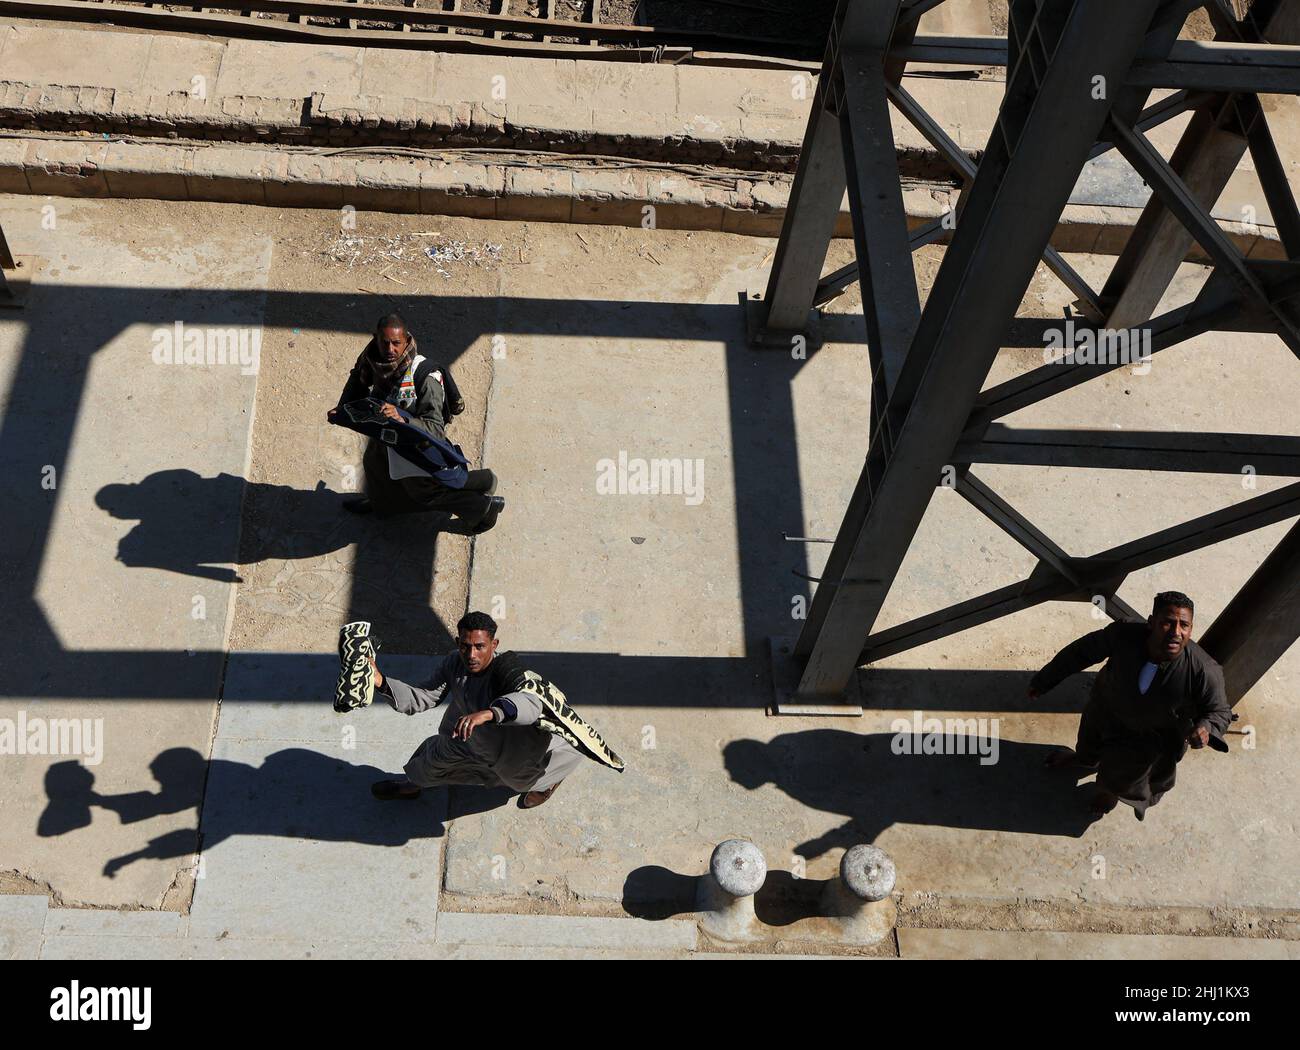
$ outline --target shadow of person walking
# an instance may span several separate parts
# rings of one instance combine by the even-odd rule
[[[116,813],[124,826],[197,807],[194,785],[207,765],[207,783],[200,826],[177,829],[151,839],[140,848],[109,859],[102,872],[110,878],[127,865],[143,859],[171,859],[195,855],[201,827],[203,851],[236,836],[275,836],[391,847],[445,834],[441,815],[446,799],[431,791],[423,801],[395,806],[374,800],[368,787],[385,773],[374,766],[353,764],[306,748],[287,748],[268,755],[260,766],[219,758],[208,761],[192,748],[172,748],[160,753],[148,767],[160,789],[103,795],[93,790],[93,775],[74,762],[57,763],[46,775],[48,803],[38,822],[38,834],[48,838],[89,825],[93,806]]]
[[[206,478],[191,470],[179,468],[157,472],[138,482],[107,484],[96,493],[96,504],[115,518],[140,522],[119,541],[117,559],[126,566],[156,568],[224,582],[243,582],[228,565],[274,559],[305,559],[333,552],[355,542],[362,533],[361,523],[340,511],[347,494],[330,491],[320,482],[312,491],[253,482],[227,472]],[[272,513],[277,527],[251,530],[241,544],[238,522],[229,519],[241,509],[241,505]]]
[[[725,766],[733,781],[750,791],[771,783],[804,806],[845,817],[843,824],[794,848],[796,853],[810,860],[834,848],[874,842],[881,832],[898,823],[1079,838],[1094,820],[1086,806],[1092,790],[1043,767],[1044,757],[1056,747],[1000,739],[992,758],[980,754],[975,740],[958,736],[966,753],[931,754],[895,752],[891,733],[857,734],[833,728],[778,735],[769,743],[751,739],[734,740],[723,749]]]

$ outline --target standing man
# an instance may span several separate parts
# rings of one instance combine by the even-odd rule
[[[344,423],[343,405],[370,397],[382,403],[382,417],[395,423],[405,423],[424,431],[438,442],[446,443],[445,428],[452,416],[464,411],[465,404],[449,373],[419,353],[414,339],[400,315],[389,314],[379,320],[374,335],[354,365],[336,408],[326,413],[329,423]],[[492,529],[506,501],[494,495],[497,480],[490,470],[469,470],[463,488],[450,488],[376,438],[371,436],[363,458],[367,495],[345,502],[346,509],[361,514],[376,511],[382,515],[436,510],[457,515],[475,534]]]
[[[606,745],[600,735],[569,707],[562,692],[526,667],[514,653],[498,653],[497,623],[484,612],[469,612],[457,623],[458,649],[439,660],[429,681],[416,687],[375,672],[375,688],[397,712],[412,715],[444,704],[445,710],[438,732],[423,742],[405,766],[406,778],[378,781],[371,791],[380,800],[417,799],[423,788],[452,785],[505,786],[522,793],[520,808],[533,808],[547,801],[561,782],[586,757],[621,772],[625,763]]]
[[[1091,807],[1098,817],[1113,809],[1119,800],[1131,806],[1139,821],[1175,784],[1176,766],[1189,747],[1228,751],[1223,735],[1232,722],[1220,666],[1191,639],[1194,608],[1191,598],[1174,591],[1157,594],[1148,623],[1117,622],[1072,642],[1030,680],[1029,699],[1045,694],[1069,676],[1105,659],[1082,714],[1075,749],[1056,753],[1047,759],[1048,768],[1096,770],[1098,790]]]

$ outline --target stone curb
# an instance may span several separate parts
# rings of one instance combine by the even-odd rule
[[[750,178],[704,179],[653,167],[608,169],[568,166],[559,161],[533,166],[371,154],[328,154],[231,145],[143,144],[83,139],[0,138],[0,192],[43,196],[137,198],[208,201],[288,207],[314,207],[467,216],[493,219],[642,226],[652,213],[655,228],[707,230],[766,237],[779,236],[791,182],[787,177],[760,182]],[[1140,213],[1138,208],[1068,205],[1052,241],[1060,251],[1112,255],[1119,253]],[[1284,256],[1274,227],[1227,223],[1222,226],[1241,252],[1249,258],[1278,259]],[[912,227],[938,219],[949,205],[946,186],[905,186],[903,199]],[[851,237],[851,220],[843,207],[835,235]],[[1188,259],[1206,261],[1196,248]]]

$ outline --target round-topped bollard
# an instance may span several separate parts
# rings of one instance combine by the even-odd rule
[[[719,844],[714,850],[710,859],[710,874],[723,890],[734,897],[752,897],[764,883],[767,872],[765,859],[756,845],[746,840],[732,839]]]
[[[846,851],[840,862],[840,876],[847,889],[855,896],[865,901],[872,902],[883,900],[891,894],[896,880],[896,869],[893,861],[883,850],[871,845],[857,845]]]
[[[711,937],[726,941],[741,941],[762,939],[762,928],[755,915],[753,895],[763,886],[767,872],[765,859],[757,846],[747,840],[731,839],[720,843],[712,852],[708,872],[699,879],[696,903],[701,914],[701,926]]]
[[[896,906],[892,896],[897,873],[892,859],[878,847],[863,844],[849,848],[841,859],[839,877],[828,882],[823,897],[823,910],[836,926],[842,939],[847,943],[874,944],[888,936],[896,923]]]

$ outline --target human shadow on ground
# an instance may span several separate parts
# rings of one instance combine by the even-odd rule
[[[205,478],[191,469],[157,471],[138,482],[105,485],[96,495],[96,504],[115,518],[139,521],[119,542],[117,560],[127,566],[159,569],[227,583],[244,583],[233,567],[268,561],[306,562],[352,548],[351,567],[326,565],[325,587],[335,567],[348,587],[336,600],[348,606],[349,618],[372,618],[375,608],[390,608],[409,637],[420,638],[422,644],[449,647],[453,638],[429,605],[439,533],[467,534],[464,524],[442,512],[356,516],[342,507],[355,493],[333,491],[319,481],[313,490],[255,482],[227,473]],[[305,565],[301,571],[313,578],[303,584],[312,593],[323,585],[317,566]],[[242,514],[242,529],[225,518]]]
[[[93,806],[115,813],[124,825],[196,808],[194,784],[200,782],[206,764],[208,777],[202,816],[202,850],[240,835],[286,837],[390,847],[425,838],[441,838],[445,833],[446,791],[427,791],[415,802],[380,802],[370,794],[370,784],[393,774],[368,765],[353,764],[306,748],[287,748],[268,755],[260,766],[222,758],[207,759],[191,748],[171,748],[159,754],[148,767],[160,789],[107,795],[93,791],[94,775],[74,761],[53,764],[46,773],[47,806],[38,821],[39,836],[54,837],[90,825]],[[109,878],[136,860],[190,857],[199,849],[198,828],[183,828],[156,837],[138,849],[110,859],[102,869]],[[467,816],[501,806],[514,793],[462,787],[456,791],[455,816]]]
[[[1087,808],[1093,789],[1069,772],[1044,769],[1043,760],[1059,747],[998,739],[996,753],[979,754],[976,741],[955,733],[965,754],[894,753],[895,733],[860,734],[831,728],[781,734],[769,742],[742,738],[723,747],[723,761],[733,781],[750,792],[773,784],[803,807],[836,815],[841,824],[794,847],[794,855],[811,860],[834,850],[874,842],[886,830],[896,824],[1079,838],[1096,819]],[[623,906],[630,915],[661,920],[694,910],[698,873],[679,873],[660,866],[646,866],[630,872],[623,886]],[[817,915],[825,881],[797,878],[791,873],[772,869],[755,899],[756,914],[769,925],[783,925]],[[982,765],[981,757],[997,759]]]
[[[1079,838],[1094,820],[1086,805],[1093,789],[1080,786],[1070,773],[1045,770],[1043,760],[1059,746],[995,739],[996,753],[977,754],[977,738],[959,732],[947,739],[968,753],[896,753],[894,741],[902,739],[916,752],[916,736],[887,733],[860,734],[834,729],[819,729],[779,735],[769,742],[747,739],[732,741],[723,748],[724,763],[733,781],[750,791],[771,783],[803,806],[842,817],[843,824],[795,847],[795,853],[811,860],[832,849],[873,842],[883,831],[898,823],[978,830]]]
[[[228,472],[205,478],[192,470],[180,468],[155,472],[139,482],[106,484],[96,495],[96,504],[115,518],[139,521],[119,543],[117,560],[130,567],[148,567],[227,582],[241,582],[233,570],[220,563],[251,563],[275,559],[308,559],[338,551],[385,527],[398,528],[410,517],[424,521],[422,532],[468,532],[449,515],[435,512],[386,518],[359,517],[344,511],[343,503],[357,494],[332,491],[321,482],[309,490],[249,481]],[[246,517],[264,525],[248,524],[237,543],[238,530],[226,527],[224,516],[239,506],[242,497]]]

